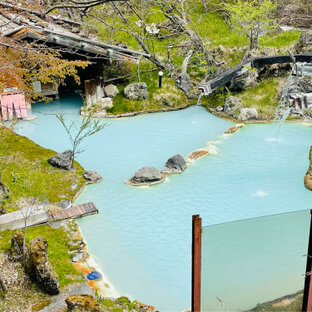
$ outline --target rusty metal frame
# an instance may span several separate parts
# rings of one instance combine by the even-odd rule
[[[201,245],[202,223],[202,219],[197,215],[193,215],[192,218],[192,293],[191,312],[200,312],[201,306]]]
[[[312,285],[311,281],[312,265],[312,210],[310,210],[311,217],[310,222],[310,228],[309,239],[308,248],[307,259],[306,268],[305,279],[304,290],[302,308],[302,312],[312,312]]]

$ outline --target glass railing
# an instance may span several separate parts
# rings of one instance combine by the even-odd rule
[[[201,311],[244,311],[252,309],[258,306],[254,311],[272,311],[272,307],[281,307],[281,311],[286,310],[286,306],[291,304],[291,310],[299,312],[302,302],[302,292],[304,285],[304,279],[310,222],[310,210],[308,210],[239,221],[216,225],[204,226],[202,230],[201,292]],[[257,305],[265,303],[265,305]]]

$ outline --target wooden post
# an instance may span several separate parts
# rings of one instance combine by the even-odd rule
[[[202,223],[202,219],[197,215],[193,215],[192,218],[192,299],[191,312],[200,312],[201,304],[201,243]]]
[[[308,250],[306,268],[305,279],[304,292],[303,297],[302,312],[312,312],[312,287],[311,282],[312,262],[312,210],[310,210],[311,217],[310,224],[310,232],[309,237]]]

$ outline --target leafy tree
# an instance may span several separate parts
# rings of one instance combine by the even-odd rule
[[[277,5],[276,3],[270,0],[236,0],[232,3],[223,3],[230,14],[232,23],[235,29],[239,32],[243,34],[248,38],[250,45],[250,50],[258,48],[259,37],[262,33],[275,28],[276,27],[275,20],[275,16]]]
[[[82,142],[88,137],[93,135],[98,132],[104,129],[107,125],[107,123],[101,123],[100,120],[96,120],[92,118],[92,113],[85,117],[84,117],[79,121],[71,121],[70,123],[66,123],[63,112],[56,115],[56,116],[64,128],[67,134],[72,147],[73,156],[72,157],[72,167],[74,162],[76,155],[85,151],[81,146]]]
[[[77,74],[77,68],[79,67],[84,68],[89,65],[89,61],[70,61],[63,59],[59,51],[48,48],[43,45],[23,43],[2,37],[0,33],[0,89],[11,87],[17,87],[21,90],[24,90],[26,94],[27,100],[33,99],[35,100],[46,99],[41,94],[37,93],[33,90],[32,83],[34,81],[40,81],[43,83],[51,83],[57,85],[64,84],[65,78],[72,75],[78,84],[80,83],[79,77]]]

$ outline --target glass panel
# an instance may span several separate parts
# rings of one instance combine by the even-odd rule
[[[306,259],[305,254],[307,253],[310,221],[310,212],[309,210],[240,221],[203,227],[202,240],[202,290],[201,295],[202,311],[241,311],[253,308],[258,304],[274,300],[303,290]],[[285,300],[281,303],[275,302],[275,306],[285,305],[296,300],[299,307],[302,302],[302,293],[293,300]],[[261,311],[269,311],[268,307]]]

